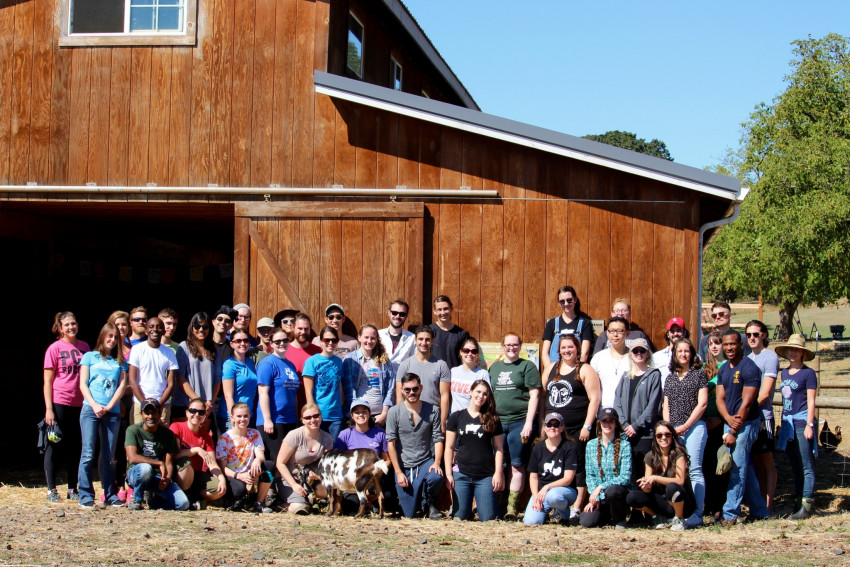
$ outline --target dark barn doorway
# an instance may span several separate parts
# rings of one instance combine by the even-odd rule
[[[53,317],[60,310],[74,311],[80,326],[79,337],[93,348],[100,328],[114,310],[128,310],[141,304],[154,314],[168,306],[180,314],[176,341],[184,340],[190,318],[196,311],[212,311],[232,301],[234,233],[233,205],[159,202],[62,203],[0,202],[0,258],[6,271],[0,281],[0,290],[6,318],[6,336],[0,348],[5,365],[0,373],[0,397],[11,410],[10,425],[0,437],[0,453],[8,456],[0,462],[0,481],[12,473],[43,483],[41,456],[35,447],[37,423],[43,418],[43,361],[45,348],[55,339],[51,332]]]

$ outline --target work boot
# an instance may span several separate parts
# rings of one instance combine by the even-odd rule
[[[517,521],[517,502],[520,495],[519,491],[510,491],[508,498],[507,506],[504,518],[505,521]]]
[[[807,518],[811,515],[812,508],[814,502],[812,498],[803,498],[801,505],[798,511],[789,517],[793,520],[799,520]]]

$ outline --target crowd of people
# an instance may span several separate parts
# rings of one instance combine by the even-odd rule
[[[449,501],[455,518],[522,520],[525,524],[578,523],[585,527],[645,524],[677,531],[702,526],[706,517],[722,526],[771,516],[776,485],[774,450],[785,450],[792,466],[797,501],[792,519],[805,518],[813,512],[816,374],[804,364],[815,356],[798,334],[771,351],[764,323],[750,320],[742,333],[731,327],[731,307],[720,300],[711,307],[714,329],[695,346],[682,319],[674,316],[666,323],[666,346],[654,353],[650,339],[632,320],[627,299],[617,299],[598,338],[574,288],[565,285],[556,293],[560,312],[543,325],[541,367],[519,356],[524,342],[516,331],[504,334],[501,355],[488,368],[478,341],[453,322],[453,303],[443,294],[433,300],[434,323],[406,330],[409,306],[402,298],[389,304],[387,328],[365,323],[355,337],[344,334],[345,310],[335,302],[324,310],[324,325],[315,330],[310,315],[288,308],[256,322],[256,337],[250,333],[253,313],[246,303],[192,315],[183,342],[175,341],[179,314],[168,308],[153,316],[143,307],[114,312],[101,328],[93,349],[78,337],[78,322],[70,311],[56,314],[53,330],[58,339],[46,350],[44,365],[44,461],[48,502],[62,502],[56,483],[56,466],[65,461],[68,497],[83,507],[124,506],[129,508],[200,509],[213,501],[232,510],[308,514],[326,494],[323,485],[308,483],[303,471],[330,450],[372,449],[390,468],[380,488],[388,508],[405,517],[442,518]],[[778,380],[783,402],[779,429],[776,425],[772,402]],[[95,458],[102,488],[98,501],[93,487]],[[357,495],[346,495],[342,509],[357,510]],[[779,356],[790,364],[779,372]]]

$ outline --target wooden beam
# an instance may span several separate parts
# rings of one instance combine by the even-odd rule
[[[407,218],[424,217],[424,204],[419,202],[335,202],[288,201],[288,202],[235,202],[235,217],[298,218],[319,218],[323,219],[336,218]]]
[[[410,218],[407,223],[408,229],[407,241],[408,245],[406,264],[406,274],[405,291],[410,308],[408,320],[423,322],[423,311],[429,308],[423,305],[424,280],[423,274],[424,262],[424,218],[420,217]]]
[[[844,397],[823,396],[818,395],[815,402],[817,409],[850,409],[850,398]],[[778,391],[774,396],[773,405],[781,407],[783,403],[781,395]]]
[[[234,259],[233,263],[234,267],[233,272],[234,283],[233,302],[234,305],[241,302],[249,303],[249,296],[248,287],[250,276],[249,270],[250,266],[250,241],[248,235],[249,226],[252,224],[250,220],[245,218],[236,218],[234,224]]]
[[[259,253],[268,266],[275,278],[290,300],[292,305],[302,312],[307,313],[307,309],[277,261],[272,252],[252,221],[245,218],[237,218],[235,222],[245,221],[247,224],[247,234],[257,247]]]

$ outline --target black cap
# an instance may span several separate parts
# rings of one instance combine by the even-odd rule
[[[277,313],[273,318],[275,327],[281,327],[282,320],[288,316],[296,316],[299,312],[298,310],[292,307],[287,307]]]
[[[617,411],[613,408],[607,407],[600,410],[597,416],[597,420],[613,419],[619,422],[619,417]]]
[[[213,315],[213,319],[221,315],[225,315],[229,317],[232,321],[236,320],[238,313],[229,306],[223,304]]]
[[[151,398],[147,398],[141,402],[141,412],[144,412],[147,408],[152,407],[157,411],[161,411],[161,405],[158,399]]]

